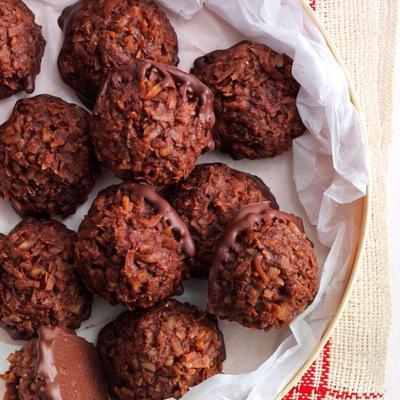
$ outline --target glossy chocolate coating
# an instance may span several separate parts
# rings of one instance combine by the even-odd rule
[[[195,252],[195,247],[187,226],[181,218],[168,202],[159,195],[157,193],[151,186],[138,184],[131,184],[135,192],[141,195],[142,199],[149,201],[153,206],[163,217],[167,223],[174,231],[178,232],[182,246],[187,256],[190,257],[194,256]]]
[[[199,113],[199,118],[208,129],[212,129],[215,123],[215,118],[213,105],[214,97],[210,89],[193,75],[186,73],[173,66],[162,64],[150,60],[146,60],[141,63],[138,70],[139,77],[143,79],[146,73],[150,68],[155,67],[164,74],[165,78],[162,83],[162,87],[166,88],[170,86],[174,87],[178,81],[181,85],[180,88],[180,92],[183,99],[188,99],[188,93],[193,94],[199,98],[201,102]]]

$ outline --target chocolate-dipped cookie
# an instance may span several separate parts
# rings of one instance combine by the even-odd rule
[[[285,327],[313,301],[318,287],[318,267],[312,244],[305,233],[301,219],[290,214],[272,209],[269,203],[263,202],[245,206],[238,214],[217,247],[209,277],[209,289],[207,307],[209,312],[221,318],[238,322],[247,327],[267,330],[272,327],[279,328]]]
[[[172,67],[150,61],[146,61],[122,71],[117,71],[110,75],[100,94],[95,107],[92,120],[92,137],[98,159],[116,175],[121,178],[142,181],[155,186],[164,186],[175,182],[189,175],[195,165],[197,159],[203,152],[214,147],[211,130],[214,125],[213,96],[210,90],[195,77]]]
[[[80,226],[76,251],[76,266],[88,288],[94,293],[106,299],[113,304],[122,304],[131,310],[150,307],[161,300],[183,292],[182,282],[186,268],[185,259],[194,255],[195,249],[188,228],[171,206],[149,186],[132,183],[124,183],[112,186],[100,192]]]
[[[7,357],[10,364],[9,370],[2,376],[6,383],[5,400],[108,400],[107,388],[95,346],[84,339],[68,331],[59,328],[49,327],[42,327],[39,331],[39,336],[30,341],[20,350]]]

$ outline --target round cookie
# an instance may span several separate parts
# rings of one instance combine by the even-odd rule
[[[0,0],[0,99],[8,97],[22,90],[28,93],[32,93],[35,88],[35,81],[36,77],[40,72],[42,58],[46,42],[43,37],[41,31],[41,27],[35,23],[35,16],[27,6],[21,0]]]
[[[276,53],[265,45],[243,41],[226,50],[215,51],[197,59],[191,72],[209,87],[215,95],[215,110],[217,121],[214,131],[216,141],[222,151],[228,153],[235,159],[247,158],[256,159],[276,156],[290,149],[292,145],[292,140],[304,133],[305,129],[296,107],[296,99],[299,89],[299,85],[294,79],[291,72],[292,60],[285,55]]]
[[[134,65],[123,71],[117,71],[110,75],[98,98],[92,119],[92,136],[97,156],[117,176],[123,179],[132,179],[156,186],[164,186],[175,182],[189,175],[201,153],[214,147],[211,130],[214,125],[213,96],[210,90],[196,78],[175,68],[149,61]]]
[[[221,241],[215,254],[215,260],[209,274],[209,289],[207,305],[208,312],[221,318],[238,322],[247,327],[267,330],[271,327],[284,328],[314,300],[318,286],[318,267],[312,244],[304,232],[301,219],[290,214],[271,209],[269,203],[262,202],[243,207]]]
[[[220,372],[222,368],[222,363],[225,359],[225,349],[222,335],[218,328],[217,320],[187,303],[180,303],[174,300],[170,300],[140,314],[124,313],[115,321],[107,325],[100,333],[97,346],[103,365],[113,399],[122,400],[160,400],[172,397],[180,398],[193,386]]]
[[[149,307],[163,299],[183,292],[182,279],[186,269],[185,258],[194,255],[194,245],[186,225],[167,202],[154,191],[151,187],[132,183],[124,183],[112,186],[100,192],[80,226],[78,241],[76,247],[76,265],[88,288],[94,293],[106,299],[112,304],[123,304],[130,310]]]
[[[76,240],[76,233],[69,230],[60,222],[27,218],[17,225],[2,241],[0,248],[0,319],[2,324],[14,338],[29,338],[35,336],[39,327],[48,325],[66,327],[72,329],[76,329],[80,326],[81,322],[89,317],[91,308],[91,296],[84,288],[75,271],[74,264],[74,247]]]
[[[100,88],[108,73],[115,69],[123,69],[133,62],[144,59],[151,59],[162,63],[177,65],[179,61],[178,56],[178,46],[176,34],[165,14],[153,1],[141,0],[80,0],[75,4],[65,9],[59,20],[59,24],[66,36],[58,60],[58,67],[64,81],[74,89],[82,102],[90,108],[94,106]]]
[[[90,141],[89,132],[89,115],[84,109],[49,95],[40,95],[32,98],[24,99],[18,101],[9,120],[0,126],[0,192],[3,197],[10,202],[18,214],[40,216],[59,215],[65,218],[76,211],[77,207],[86,201],[88,195],[94,184],[98,168]]]
[[[212,263],[215,249],[223,234],[232,221],[238,211],[247,204],[270,200],[272,208],[279,208],[273,195],[263,181],[257,177],[231,168],[222,163],[198,164],[188,178],[167,189],[166,195],[171,204],[188,226],[196,246],[196,254],[192,260],[193,264],[191,272],[196,277],[207,278],[209,269]]]

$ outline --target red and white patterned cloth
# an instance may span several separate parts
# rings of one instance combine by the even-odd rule
[[[383,400],[383,394],[371,393],[357,393],[345,390],[346,389],[336,387],[330,379],[331,365],[331,359],[330,355],[331,351],[331,344],[328,342],[316,361],[312,365],[303,376],[297,386],[294,387],[287,396],[285,396],[284,400]]]

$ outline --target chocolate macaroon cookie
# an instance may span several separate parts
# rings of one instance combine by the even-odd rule
[[[188,178],[168,188],[166,192],[166,197],[188,226],[196,246],[196,253],[192,260],[193,265],[191,271],[193,276],[201,278],[207,278],[209,269],[213,261],[215,249],[225,231],[229,226],[238,211],[247,204],[270,200],[271,208],[279,208],[273,195],[261,179],[255,176],[233,169],[222,163],[198,164]]]
[[[112,70],[123,69],[137,60],[150,59],[163,63],[177,65],[179,61],[178,56],[178,46],[176,34],[165,14],[153,1],[143,0],[80,0],[75,4],[65,9],[59,20],[59,24],[66,36],[58,60],[58,64],[61,75],[65,82],[73,88],[84,104],[91,108],[93,107],[102,84],[105,78]]]
[[[174,300],[170,300],[141,313],[124,313],[116,320],[107,325],[100,333],[97,346],[113,399],[122,400],[160,400],[172,397],[177,399],[183,396],[189,389],[221,371],[222,363],[225,359],[225,349],[223,337],[218,327],[216,318],[208,315],[187,303],[180,303]]]
[[[210,90],[196,78],[175,68],[150,61],[144,61],[125,70],[113,72],[107,80],[98,98],[92,118],[92,136],[97,156],[118,178],[142,181],[155,186],[164,186],[175,182],[189,175],[195,165],[197,159],[203,152],[214,147],[211,131],[214,125],[213,96]]]
[[[150,187],[133,183],[125,183],[112,186],[100,192],[80,226],[78,241],[76,247],[76,266],[88,288],[94,293],[106,299],[112,304],[122,304],[131,310],[150,307],[161,300],[183,292],[182,280],[186,269],[185,259],[194,255],[194,245],[187,227],[171,206]]]
[[[74,248],[76,240],[76,233],[67,229],[64,225],[56,221],[27,218],[17,225],[0,243],[0,320],[2,324],[13,338],[29,338],[35,336],[39,327],[49,325],[66,327],[70,329],[76,329],[80,326],[81,322],[89,317],[91,308],[91,295],[85,289],[74,268]]]
[[[34,338],[24,345],[22,349],[12,354],[8,358],[10,365],[9,370],[2,377],[7,385],[4,400],[108,400],[107,388],[95,346],[84,339],[68,331],[52,327],[42,327],[39,331],[38,338]]]
[[[195,75],[211,89],[215,96],[215,110],[217,121],[214,131],[216,141],[222,151],[228,153],[235,159],[247,158],[254,159],[272,157],[291,149],[293,139],[304,133],[305,129],[296,107],[296,99],[299,89],[299,85],[294,79],[291,72],[292,66],[292,60],[284,54],[278,54],[265,45],[243,41],[226,50],[214,51],[196,60],[191,72]]]
[[[35,88],[35,80],[40,71],[42,58],[45,46],[45,41],[42,35],[40,26],[35,23],[35,16],[27,6],[21,0],[0,0],[0,99],[8,97],[22,90],[28,93],[32,93]]]
[[[285,327],[313,301],[318,287],[318,267],[312,244],[304,232],[301,219],[292,215],[272,209],[269,203],[262,202],[243,207],[222,239],[216,251],[213,265],[210,271],[207,310],[221,318],[238,322],[247,327],[267,330],[272,327],[279,328]]]
[[[75,212],[78,206],[85,202],[94,184],[98,166],[91,144],[89,134],[89,114],[82,108],[66,102],[59,98],[48,95],[40,95],[32,98],[24,99],[18,101],[9,120],[0,126],[0,194],[9,201],[18,214],[22,216],[30,215],[39,216],[59,215],[64,218]]]

